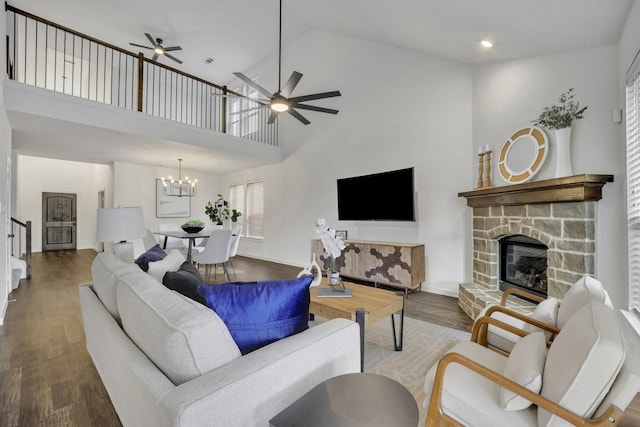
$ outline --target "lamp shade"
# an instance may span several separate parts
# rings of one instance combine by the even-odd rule
[[[116,242],[136,239],[141,238],[145,235],[145,226],[143,216],[142,208],[138,207],[121,207],[117,208],[100,208],[97,212],[97,242]]]

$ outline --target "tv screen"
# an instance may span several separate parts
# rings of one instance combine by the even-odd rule
[[[400,221],[415,221],[414,208],[414,175],[413,168],[404,169],[361,176],[337,179],[338,215],[339,220]]]

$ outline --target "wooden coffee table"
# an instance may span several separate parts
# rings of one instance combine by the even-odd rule
[[[404,312],[404,293],[390,291],[344,281],[345,287],[351,288],[352,298],[328,297],[318,298],[318,289],[330,287],[324,277],[322,283],[319,287],[311,287],[310,292],[311,296],[310,313],[329,319],[344,318],[356,321],[360,326],[361,372],[364,368],[364,337],[365,325],[374,323],[390,315],[395,351],[402,351]],[[399,312],[399,330],[396,334],[394,314]]]

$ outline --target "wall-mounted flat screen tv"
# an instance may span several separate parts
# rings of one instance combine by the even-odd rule
[[[404,169],[353,177],[337,179],[338,215],[339,220],[374,221],[415,221],[414,196],[414,168]]]

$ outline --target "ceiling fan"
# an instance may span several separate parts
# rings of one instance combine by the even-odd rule
[[[272,109],[267,124],[273,124],[279,113],[287,112],[307,126],[310,122],[295,109],[300,109],[333,114],[337,114],[338,110],[304,104],[304,102],[340,96],[342,94],[338,91],[332,91],[300,96],[291,97],[291,94],[299,82],[303,75],[297,71],[293,71],[283,88],[281,85],[282,47],[282,0],[280,0],[279,17],[279,44],[278,89],[275,93],[271,93],[248,77],[240,72],[235,72],[234,75],[269,99],[259,99],[245,98],[261,105],[241,112],[267,107]]]
[[[167,57],[180,64],[183,62],[167,52],[172,51],[177,51],[183,49],[179,46],[163,47],[163,40],[160,38],[154,38],[148,33],[144,34],[152,45],[151,47],[138,44],[130,42],[130,45],[147,49],[150,49],[154,51],[154,56],[152,57],[152,61],[156,61],[161,54]]]

